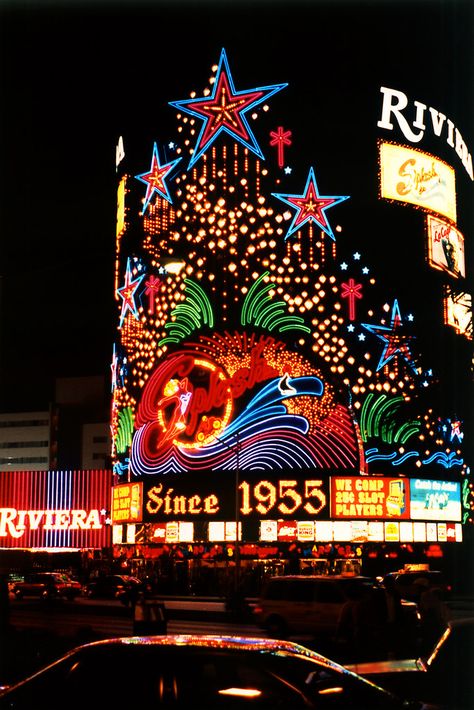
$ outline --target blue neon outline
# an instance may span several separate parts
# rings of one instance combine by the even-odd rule
[[[247,132],[249,140],[245,140],[225,125],[220,126],[210,139],[198,151],[194,152],[188,165],[188,170],[196,163],[223,131],[240,142],[243,146],[248,148],[264,161],[265,158],[252,131],[244,114],[251,110],[288,85],[287,83],[258,87],[251,89],[236,91],[226,55],[225,49],[222,49],[212,92],[209,96],[168,102],[172,106],[193,116],[203,122],[195,147],[200,145],[201,139],[206,130],[210,119],[203,116],[187,106],[191,104],[198,104],[207,103],[215,98],[223,65],[230,88],[234,96],[239,96],[254,92],[266,92],[264,96],[255,100],[239,112],[242,123]]]
[[[170,163],[161,164],[159,159],[158,150],[158,146],[156,142],[154,143],[151,163],[149,171],[135,176],[135,178],[147,185],[147,192],[149,187],[151,187],[150,182],[143,178],[144,175],[148,175],[152,172],[155,160],[159,169],[168,168],[166,174],[161,178],[166,192],[163,191],[154,186],[152,187],[150,195],[148,199],[145,203],[142,212],[144,214],[155,192],[157,193],[171,204],[172,204],[172,199],[170,195],[168,187],[165,181],[165,177],[169,175],[172,170],[181,159],[180,157]]]
[[[311,167],[309,171],[305,187],[302,194],[274,193],[270,193],[275,197],[289,205],[292,209],[296,209],[296,213],[285,237],[285,241],[295,232],[299,230],[306,222],[311,221],[315,222],[329,237],[335,241],[335,237],[328,220],[325,211],[350,198],[350,196],[334,196],[320,195],[317,184],[313,167]],[[310,214],[301,222],[295,227],[296,221],[301,210],[286,198],[304,198],[307,194],[310,183],[312,183],[317,197],[321,199],[327,199],[336,200],[331,204],[321,209],[327,222],[327,227],[317,220],[314,215]]]
[[[135,301],[135,293],[139,286],[142,280],[145,278],[146,274],[145,273],[133,280],[128,283],[129,286],[136,284],[133,293],[132,298],[134,306],[133,311],[130,307],[126,302],[124,296],[120,293],[120,289],[123,289],[127,282],[125,281],[124,285],[118,288],[117,291],[118,296],[122,299],[121,318],[120,316],[119,328],[121,328],[123,324],[127,310],[131,312],[138,321],[139,317],[138,309],[137,305]],[[130,256],[127,260],[127,264],[126,273],[125,279],[127,279],[127,274],[130,274],[130,279],[132,276],[132,272],[130,266]]]
[[[400,348],[397,348],[394,353],[387,358],[385,356],[389,346],[389,339],[376,331],[384,331],[388,333],[392,333],[396,315],[398,315],[401,323],[402,319],[398,303],[398,299],[395,299],[392,307],[391,322],[390,327],[385,326],[361,323],[362,327],[369,331],[385,343],[384,349],[380,357],[377,367],[378,372],[382,367],[393,359],[399,353],[415,373],[417,372],[415,364],[404,355]]]

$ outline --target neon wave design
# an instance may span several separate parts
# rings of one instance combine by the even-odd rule
[[[330,416],[323,421],[317,431],[308,434],[309,425],[305,417],[281,413],[257,422],[248,422],[230,433],[228,427],[215,442],[198,449],[179,448],[174,447],[152,457],[147,454],[142,443],[149,426],[154,426],[156,422],[149,422],[137,430],[133,439],[131,455],[131,470],[134,475],[142,476],[205,470],[219,471],[224,470],[258,471],[280,469],[301,470],[311,468],[356,468],[358,464],[358,449],[354,435],[352,421],[346,409],[339,405]]]
[[[450,468],[456,465],[461,465],[464,463],[464,459],[460,458],[456,458],[455,452],[450,452],[448,455],[444,452],[440,451],[434,453],[430,458],[421,461],[425,465],[432,463],[438,463],[446,468]]]
[[[393,461],[392,460],[392,465],[399,465],[404,462],[411,458],[419,456],[419,452],[415,451],[411,451],[404,454],[404,455]]]
[[[392,465],[395,466],[400,464],[413,457],[419,457],[419,452],[415,451],[408,452],[398,458],[396,452],[393,452],[389,454],[379,454],[377,448],[373,448],[366,451],[366,459],[367,463],[378,461],[391,461]],[[446,468],[450,468],[457,465],[461,466],[465,461],[461,458],[456,458],[454,452],[447,454],[444,452],[439,451],[434,453],[428,458],[421,460],[422,465],[428,465],[434,463],[440,464]]]
[[[366,462],[369,463],[373,461],[381,460],[386,461],[392,461],[397,455],[395,451],[389,454],[378,454],[378,449],[370,449],[366,451]]]
[[[242,413],[226,428],[227,435],[231,436],[237,431],[246,426],[249,421],[254,422],[263,418],[276,417],[287,412],[286,406],[278,403],[288,399],[303,395],[320,396],[324,393],[324,386],[322,382],[319,378],[312,376],[294,378],[288,377],[288,385],[295,391],[282,393],[279,388],[281,378],[276,378],[263,387],[253,398]]]

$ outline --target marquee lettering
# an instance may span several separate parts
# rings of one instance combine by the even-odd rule
[[[92,510],[88,511],[75,509],[76,510],[18,510],[14,508],[0,508],[0,537],[8,537],[19,538],[23,536],[27,530],[45,530],[45,531],[102,529],[102,524],[100,520],[100,514],[98,510]]]
[[[450,147],[454,148],[470,178],[474,181],[472,159],[461,134],[450,119],[436,109],[417,101],[412,102],[415,109],[415,119],[411,126],[402,112],[408,107],[408,98],[403,92],[381,86],[380,90],[383,95],[383,101],[381,118],[376,125],[383,129],[393,130],[394,125],[391,119],[395,119],[405,138],[412,143],[418,143],[423,137],[426,129],[425,118],[427,107],[430,115],[432,130],[435,136],[440,137],[445,126],[446,141]]]
[[[146,503],[146,509],[148,513],[153,514],[161,513],[168,516],[171,515],[177,516],[188,513],[194,515],[203,513],[211,515],[216,514],[219,510],[219,502],[216,495],[211,494],[204,498],[196,494],[189,497],[181,495],[173,495],[173,488],[168,488],[164,493],[164,486],[160,484],[151,488],[148,492],[148,500]]]
[[[322,488],[323,480],[279,480],[274,482],[264,479],[252,483],[241,481],[238,488],[240,494],[239,509],[242,516],[256,515],[260,516],[275,515],[294,515],[300,512],[316,517],[327,505],[327,498]],[[211,492],[205,496],[194,494],[183,495],[172,487],[161,483],[150,488],[146,495],[145,509],[149,515],[177,519],[181,516],[213,516],[222,510],[218,494]]]

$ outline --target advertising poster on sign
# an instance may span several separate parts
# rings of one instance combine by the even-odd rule
[[[412,479],[410,482],[410,508],[411,518],[435,521],[461,521],[461,492],[459,482],[418,479]]]
[[[445,292],[444,301],[444,320],[447,325],[452,326],[459,335],[463,335],[471,340],[473,335],[472,318],[472,294],[462,291],[456,291],[450,287],[447,287]]]
[[[454,227],[445,221],[431,215],[427,216],[428,263],[435,268],[446,271],[452,276],[458,278],[465,278],[465,263],[464,236]]]
[[[399,145],[382,142],[380,146],[380,164],[381,176],[380,193],[383,198],[409,203],[440,214],[456,223],[456,199],[455,172],[449,165],[432,155],[410,148]]]
[[[115,486],[112,490],[112,522],[115,524],[140,522],[142,518],[143,483],[139,482],[133,483],[126,483]]]

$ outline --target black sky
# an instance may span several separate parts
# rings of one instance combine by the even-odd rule
[[[360,219],[364,230],[373,233],[373,245],[383,266],[387,258],[375,212],[364,215],[364,190],[377,191],[373,167],[376,159],[375,128],[380,112],[380,86],[393,86],[447,114],[456,123],[471,151],[474,145],[473,72],[474,11],[471,0],[382,0],[366,2],[336,0],[174,1],[86,1],[37,2],[0,2],[0,239],[1,243],[0,342],[0,410],[43,407],[51,400],[53,377],[108,373],[117,318],[113,295],[116,188],[115,147],[119,134],[135,136],[146,152],[146,170],[153,141],[165,134],[175,117],[168,101],[183,99],[206,86],[211,67],[225,47],[237,89],[284,82],[290,83],[278,106],[281,119],[293,132],[292,163],[297,177],[299,164],[315,163],[329,189],[340,190],[341,176],[362,205]],[[466,237],[467,268],[472,279],[473,183],[457,163],[458,225]],[[453,165],[455,153],[438,139],[435,145],[422,144]]]

